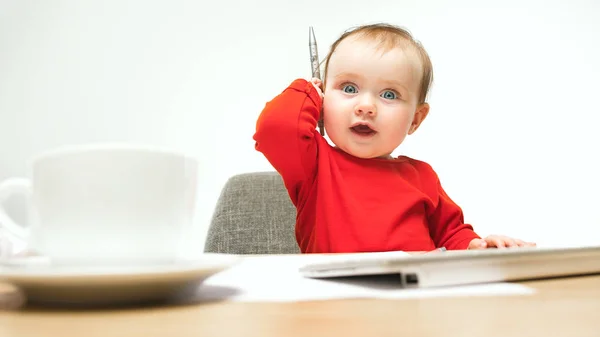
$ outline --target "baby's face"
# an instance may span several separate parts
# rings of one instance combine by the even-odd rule
[[[421,73],[420,62],[416,56],[405,52],[400,48],[395,48],[385,52],[376,48],[377,42],[351,37],[342,41],[332,55],[328,66],[323,106],[324,110],[324,123],[328,136],[337,147],[350,154],[362,158],[387,157],[402,143],[406,136],[414,131],[413,121],[418,105],[418,98]]]

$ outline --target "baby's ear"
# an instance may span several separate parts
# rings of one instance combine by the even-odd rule
[[[421,124],[424,121],[428,114],[430,107],[428,103],[423,103],[419,105],[418,105],[410,127],[408,133],[409,135],[415,132]]]

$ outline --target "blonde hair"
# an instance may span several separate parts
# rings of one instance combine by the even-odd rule
[[[409,31],[400,27],[389,24],[382,23],[374,24],[360,26],[345,32],[333,43],[328,54],[325,59],[323,82],[323,87],[325,87],[325,83],[327,76],[327,70],[331,56],[335,51],[340,42],[349,37],[357,35],[359,37],[379,41],[379,46],[386,51],[398,47],[404,49],[409,48],[415,51],[421,62],[422,69],[422,74],[418,99],[419,104],[425,103],[431,85],[433,81],[433,66],[428,54],[420,42],[414,39]]]

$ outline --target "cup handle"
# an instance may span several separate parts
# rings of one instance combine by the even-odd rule
[[[9,197],[15,194],[22,194],[28,197],[31,192],[31,184],[29,180],[24,178],[10,178],[0,183],[0,227],[4,228],[8,232],[20,239],[26,240],[29,235],[29,228],[25,227],[22,225],[18,224],[9,216],[4,207],[4,204]]]

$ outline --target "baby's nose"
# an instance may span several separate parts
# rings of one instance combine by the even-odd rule
[[[376,107],[371,100],[363,100],[357,105],[355,109],[355,113],[358,115],[364,115],[375,116],[377,111],[376,112]]]

